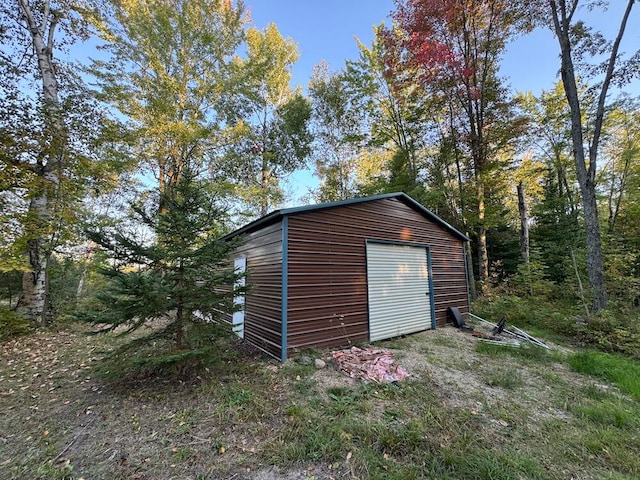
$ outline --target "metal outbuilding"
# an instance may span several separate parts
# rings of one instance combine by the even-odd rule
[[[246,282],[250,287],[245,298],[235,298],[242,308],[233,315],[233,330],[261,350],[283,361],[292,353],[309,347],[328,348],[385,339],[433,328],[446,323],[448,306],[458,307],[463,315],[470,312],[464,246],[467,237],[404,193],[391,193],[336,202],[277,210],[227,235],[226,240],[242,234],[244,243],[232,254],[236,270],[246,270]]]

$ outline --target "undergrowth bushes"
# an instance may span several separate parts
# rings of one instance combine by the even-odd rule
[[[516,295],[508,292],[508,288],[490,291],[482,298],[474,302],[473,312],[485,319],[496,323],[504,316],[509,324],[529,329],[534,333],[538,330],[570,338],[586,346],[593,346],[603,351],[620,353],[640,359],[640,308],[624,307],[612,302],[609,309],[586,318],[584,307],[574,296],[559,292],[549,295],[540,296]]]
[[[608,310],[603,312],[591,319],[589,323],[580,325],[578,329],[578,337],[585,343],[595,346],[604,351],[622,353],[640,360],[640,311],[630,312]]]
[[[30,333],[32,330],[30,323],[23,317],[8,308],[0,307],[0,341],[4,341],[12,338]]]
[[[513,324],[522,327],[532,327],[549,331],[566,336],[574,336],[577,332],[576,320],[579,316],[579,309],[572,305],[568,305],[563,302],[553,302],[544,297],[522,297],[514,295],[498,295],[492,293],[476,301],[473,306],[473,311],[478,315],[487,320],[497,323],[504,315],[508,325]]]

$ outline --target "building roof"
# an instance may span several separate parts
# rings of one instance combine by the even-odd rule
[[[419,203],[404,192],[389,193],[325,203],[280,209],[272,212],[222,237],[223,240],[228,240],[241,234],[253,232],[276,222],[288,215],[338,207],[348,205],[368,202],[385,199],[395,198],[417,211],[430,220],[440,225],[463,241],[467,241],[468,237],[432,212]]]

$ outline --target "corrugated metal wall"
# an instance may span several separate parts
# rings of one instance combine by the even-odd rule
[[[430,246],[436,321],[438,325],[446,324],[446,311],[449,306],[457,306],[463,314],[468,312],[468,300],[462,241],[450,232],[396,198],[390,198],[289,215],[288,223],[288,353],[310,346],[325,347],[340,346],[368,340],[367,278],[366,273],[365,239],[374,239],[425,244]]]
[[[282,322],[282,223],[278,222],[252,233],[245,235],[245,243],[233,252],[233,258],[247,257],[247,275],[246,282],[250,287],[245,300],[245,319],[244,338],[252,344],[277,358],[281,358]]]

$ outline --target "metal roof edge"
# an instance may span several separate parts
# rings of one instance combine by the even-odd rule
[[[285,215],[321,209],[347,205],[362,202],[382,199],[397,196],[400,192],[381,194],[365,197],[359,197],[351,199],[331,202],[325,202],[317,204],[285,208],[276,210],[245,225],[221,237],[221,240],[226,241],[236,236],[261,226],[273,223],[279,218]]]
[[[257,227],[270,224],[275,222],[281,215],[281,210],[276,210],[245,225],[219,238],[223,241],[229,240],[235,237],[248,231],[252,230]]]
[[[471,241],[468,237],[437,215],[425,207],[407,194],[403,192],[396,193],[418,210],[453,233],[457,236],[464,241]]]
[[[392,198],[397,198],[429,218],[439,224],[464,241],[469,241],[468,237],[422,205],[414,199],[404,192],[395,192],[363,197],[361,197],[338,201],[280,209],[272,212],[243,226],[220,238],[225,241],[244,233],[255,230],[259,227],[268,225],[275,222],[282,217],[293,214],[302,213],[309,211],[331,208],[366,202]]]
[[[349,199],[303,206],[297,207],[293,207],[280,210],[283,215],[293,214],[303,212],[343,206],[359,203],[389,198],[401,195],[407,195],[402,192],[395,192],[393,193],[389,193],[363,197],[358,197]]]

